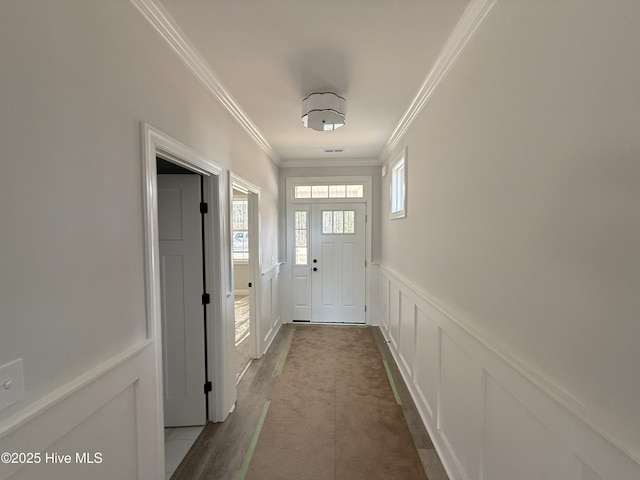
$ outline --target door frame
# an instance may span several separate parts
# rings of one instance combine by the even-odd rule
[[[205,249],[205,265],[211,302],[207,307],[208,328],[207,339],[209,354],[207,365],[214,389],[209,397],[209,421],[222,422],[233,408],[236,399],[235,378],[233,363],[233,342],[227,342],[229,325],[221,320],[228,317],[228,304],[221,293],[229,267],[227,217],[227,182],[221,166],[161,131],[143,122],[141,126],[142,142],[142,176],[145,265],[144,274],[146,290],[146,337],[150,340],[155,359],[154,370],[156,385],[155,405],[157,421],[155,427],[156,445],[163,458],[164,446],[162,349],[159,260],[158,211],[156,157],[162,158],[204,176],[204,199],[209,205],[209,214],[205,218],[206,236],[209,240]]]
[[[262,334],[260,327],[261,272],[261,253],[260,188],[230,170],[229,175],[229,219],[232,220],[232,211],[233,187],[247,194],[248,206],[249,258],[248,262],[249,280],[253,285],[249,290],[250,327],[250,355],[252,359],[260,358],[263,354],[260,341]],[[229,284],[230,288],[229,293],[234,300],[234,289],[233,266],[231,264]],[[233,255],[231,250],[229,254],[233,262]]]
[[[370,325],[372,320],[371,295],[371,283],[372,229],[372,203],[373,195],[372,188],[373,182],[371,176],[356,176],[343,175],[339,176],[298,176],[285,178],[286,196],[286,234],[283,238],[287,261],[287,271],[286,276],[289,287],[293,284],[293,272],[295,247],[294,214],[295,205],[319,203],[365,203],[366,216],[365,221],[365,259],[366,263],[365,274],[365,325]],[[327,184],[362,184],[364,188],[364,196],[360,198],[324,198],[315,200],[311,199],[294,199],[294,188],[298,185],[325,185]],[[292,323],[292,311],[290,307],[283,314],[287,316],[283,320],[288,323]],[[283,305],[292,305],[290,293],[285,293]],[[291,288],[288,288],[286,292],[290,292]]]

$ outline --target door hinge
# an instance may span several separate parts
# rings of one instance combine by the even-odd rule
[[[365,269],[368,265],[366,259],[365,261]]]
[[[212,382],[210,381],[206,381],[204,385],[204,393],[206,394],[210,392],[212,392]]]
[[[207,214],[208,212],[208,203],[204,202],[201,202],[200,205],[200,213],[203,214]]]
[[[367,312],[367,306],[365,304],[364,308],[364,311]]]
[[[202,305],[206,305],[210,304],[210,294],[206,293],[202,295]]]

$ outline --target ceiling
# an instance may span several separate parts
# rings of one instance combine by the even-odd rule
[[[173,22],[209,66],[219,82],[270,146],[271,156],[282,165],[329,164],[335,159],[357,163],[375,163],[416,96],[450,35],[469,4],[468,0],[159,0]],[[304,128],[301,121],[301,100],[311,92],[331,91],[347,99],[346,126],[333,132],[319,132]],[[343,152],[325,152],[338,149]]]

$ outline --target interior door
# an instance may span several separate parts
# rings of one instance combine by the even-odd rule
[[[312,308],[311,321],[326,323],[365,323],[365,203],[319,203],[312,205],[311,222],[311,272]]]
[[[158,210],[162,323],[164,388],[164,412],[165,426],[203,425],[206,420],[206,407],[204,391],[205,376],[204,333],[204,314],[202,302],[203,282],[202,239],[200,208],[200,176],[195,175],[158,175]]]

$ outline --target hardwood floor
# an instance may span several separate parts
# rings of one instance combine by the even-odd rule
[[[398,394],[402,402],[404,416],[419,454],[428,479],[431,480],[448,480],[448,476],[440,460],[433,444],[420,417],[419,413],[389,349],[383,335],[378,327],[373,327],[373,332],[381,352],[384,361],[386,360],[397,388]]]
[[[236,344],[240,343],[249,333],[250,310],[249,301],[249,295],[237,295],[234,304],[235,328],[235,338]]]
[[[288,350],[295,329],[304,327],[284,324],[267,353],[259,360],[253,361],[239,385],[236,407],[225,422],[216,424],[208,423],[192,448],[172,476],[171,480],[232,480],[241,468],[245,455],[248,450],[265,403],[270,398],[276,376],[282,360]],[[429,480],[447,480],[448,478],[442,466],[411,398],[380,331],[377,327],[371,327],[383,357],[387,362],[401,400],[405,418]]]
[[[249,295],[238,295],[235,299],[234,309],[235,323],[235,343],[236,349],[235,353],[236,361],[236,376],[238,382],[240,378],[250,360],[250,343],[249,339],[250,331],[250,316]]]
[[[269,350],[261,359],[253,361],[244,376],[238,387],[236,408],[223,423],[208,423],[190,451],[171,478],[175,480],[232,480],[242,465],[243,460],[252,438],[264,404],[268,400],[281,356],[290,344],[294,329],[284,325]]]

